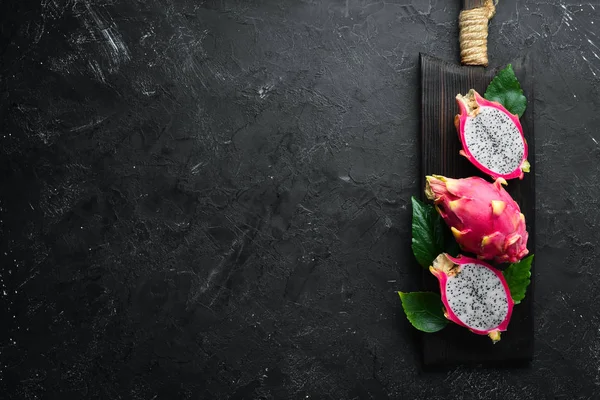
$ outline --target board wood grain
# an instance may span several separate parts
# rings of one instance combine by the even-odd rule
[[[431,56],[420,54],[422,104],[421,115],[421,188],[425,188],[425,175],[437,174],[455,178],[481,176],[488,179],[459,154],[460,145],[453,118],[459,111],[454,97],[459,93],[465,94],[471,87],[483,95],[487,86],[500,68],[465,67],[449,63]],[[460,364],[481,364],[493,366],[524,364],[533,358],[534,345],[533,314],[534,265],[532,269],[532,282],[523,301],[515,306],[508,331],[503,333],[501,341],[495,344],[486,336],[474,335],[464,328],[451,324],[441,331],[433,334],[424,334],[422,338],[422,355],[424,368]],[[521,120],[525,136],[529,146],[529,158],[532,172],[526,174],[523,180],[510,180],[507,189],[520,206],[525,216],[529,235],[528,247],[530,254],[535,253],[535,165],[533,113],[534,97],[532,60],[526,55],[511,62],[528,100],[527,108]],[[439,291],[436,280],[427,270],[422,276],[425,289]],[[426,200],[422,189],[421,198]]]

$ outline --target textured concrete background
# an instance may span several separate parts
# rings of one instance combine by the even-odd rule
[[[600,293],[596,269],[598,263],[600,172],[599,92],[600,57],[600,2],[501,0],[490,30],[490,63],[503,66],[525,51],[535,56],[537,226],[535,318],[536,356],[530,368],[514,370],[458,368],[436,373],[420,372],[414,334],[403,316],[395,290],[415,290],[419,276],[410,249],[410,196],[419,193],[418,144],[419,127],[418,52],[458,61],[457,25],[459,1],[264,0],[260,1],[132,0],[1,1],[0,138],[2,175],[0,193],[1,275],[0,384],[3,395],[16,399],[187,399],[408,398],[412,399],[481,398],[593,398],[600,390]]]

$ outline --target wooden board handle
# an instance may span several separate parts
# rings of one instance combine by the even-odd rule
[[[464,10],[468,10],[484,6],[485,0],[462,0],[463,7],[461,8]]]
[[[487,42],[489,21],[495,14],[495,0],[463,0],[463,9],[459,16],[459,38],[461,54],[461,63],[464,65],[488,66]]]

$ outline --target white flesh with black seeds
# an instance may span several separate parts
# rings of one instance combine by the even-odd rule
[[[453,313],[470,328],[483,331],[495,328],[505,320],[508,312],[508,304],[507,295],[501,281],[495,273],[487,268],[476,264],[464,264],[457,275],[448,277],[446,287],[447,302]]]
[[[464,133],[465,145],[477,161],[484,166],[495,173],[505,175],[517,170],[521,165],[524,153],[524,145],[522,137],[518,129],[510,118],[504,113],[493,107],[480,107],[479,113],[473,118],[468,118],[465,124]]]

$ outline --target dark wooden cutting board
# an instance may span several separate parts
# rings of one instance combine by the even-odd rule
[[[461,148],[454,123],[454,117],[459,112],[455,97],[458,93],[465,94],[471,87],[483,95],[487,86],[500,68],[467,67],[453,64],[422,54],[420,58],[422,103],[421,118],[421,188],[425,188],[425,175],[436,174],[454,178],[481,176],[490,180],[458,153]],[[534,346],[533,309],[534,268],[532,268],[532,282],[523,301],[514,307],[512,318],[507,332],[502,333],[501,341],[495,344],[486,336],[476,335],[463,328],[451,323],[442,331],[432,334],[424,334],[422,342],[423,366],[428,367],[462,364],[481,364],[492,366],[525,364],[532,359]],[[531,254],[535,253],[535,164],[533,110],[533,72],[531,59],[526,55],[511,62],[528,100],[527,108],[521,119],[524,134],[529,146],[529,160],[531,164],[531,172],[525,174],[524,180],[509,180],[507,189],[520,206],[525,216],[529,235],[528,248]],[[423,277],[425,287],[429,290],[439,291],[436,279],[426,270]],[[423,190],[420,195],[425,200]]]

